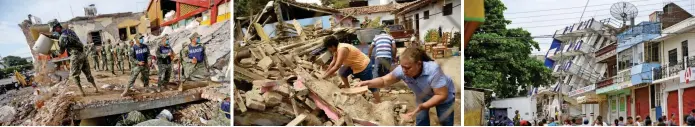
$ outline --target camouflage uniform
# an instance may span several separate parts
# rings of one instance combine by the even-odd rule
[[[100,51],[101,55],[100,53],[101,59],[101,67],[102,69],[100,70],[106,70],[104,71],[108,70],[107,65],[108,61],[107,63],[107,53],[106,48],[108,44],[109,43],[103,43],[101,47],[101,53]]]
[[[97,50],[98,52],[96,45],[95,46],[93,42],[92,44],[89,44],[87,50],[88,48],[88,53],[90,58],[92,58],[92,62],[94,70],[99,70],[99,66],[98,55]]]
[[[186,76],[183,76],[190,79],[192,75],[204,75],[206,70],[203,69],[207,69],[207,63],[204,45],[198,42],[196,46],[192,46],[192,44],[190,44],[183,46],[181,53],[181,57],[184,62],[183,63],[183,72],[185,73],[181,74]],[[192,62],[194,57],[198,58],[197,59],[197,64],[193,64]],[[195,32],[192,38],[193,38],[197,36],[200,37]]]
[[[50,31],[54,31],[54,28],[58,27],[58,26],[62,28],[61,33],[55,32],[52,37],[55,38],[59,38],[59,51],[66,51],[66,49],[69,54],[70,60],[70,75],[73,80],[80,90],[82,94],[82,96],[86,96],[81,85],[79,76],[80,72],[84,73],[87,79],[92,85],[98,94],[98,89],[91,74],[89,67],[90,67],[88,61],[87,54],[84,53],[84,46],[79,40],[74,31],[67,29],[63,28],[57,20],[53,20],[47,24],[49,24]]]
[[[123,47],[125,46],[120,45],[120,42],[115,48],[116,58],[116,62],[115,60],[116,67],[123,73],[121,74],[125,74],[124,70],[123,69],[123,61],[122,63],[124,56],[123,52],[124,54]]]
[[[171,56],[169,54],[173,52],[172,48],[170,46],[166,45],[167,46],[161,45],[156,48],[157,66],[159,70],[158,73],[158,90],[160,90],[162,86],[168,83],[171,76],[172,66],[171,64],[172,60]]]
[[[143,82],[143,86],[145,87],[149,87],[149,74],[148,59],[150,56],[149,50],[148,46],[144,44],[140,44],[140,46],[135,45],[130,51],[130,56],[131,63],[132,63],[136,64],[133,69],[131,71],[131,76],[127,86],[126,86],[123,94],[121,95],[123,96],[127,95],[129,90],[128,88],[132,87],[138,75],[141,75],[141,81]],[[136,65],[140,62],[144,62],[146,64],[142,65]]]
[[[106,58],[105,56],[106,62],[105,60],[106,64],[106,65],[108,69],[108,71],[111,71],[115,76],[114,67],[114,60],[113,47],[111,43],[110,45],[110,41],[105,47],[105,49],[104,47]]]

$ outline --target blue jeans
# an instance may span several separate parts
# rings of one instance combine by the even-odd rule
[[[455,99],[451,99],[451,100],[443,102],[436,106],[436,112],[441,126],[453,126],[454,120],[454,110],[456,110],[457,109],[452,109],[451,112],[447,112],[450,108],[455,108],[453,106],[454,101],[455,103]],[[419,112],[416,117],[416,126],[430,126],[429,109],[426,109]],[[428,97],[421,102],[425,102],[430,99]]]
[[[376,58],[376,60],[374,63],[374,75],[378,76],[376,77],[381,77],[386,75],[391,72],[391,67],[392,63],[393,63],[391,58],[383,57],[378,57],[380,58]]]
[[[358,78],[362,81],[366,81],[371,80],[374,78],[373,73],[373,68],[371,63],[367,65],[367,66],[364,70],[358,73],[354,74],[353,74],[353,70],[350,67],[346,66],[342,66],[339,71],[340,76],[343,77],[348,77],[349,75],[353,75],[353,77],[354,78]],[[376,92],[379,90],[376,88],[370,88],[368,89],[372,92]]]

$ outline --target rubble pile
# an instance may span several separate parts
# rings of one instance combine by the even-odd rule
[[[337,28],[325,33],[329,33],[315,38],[310,38],[305,41],[282,42],[278,38],[270,41],[257,41],[239,42],[241,46],[235,50],[234,74],[235,86],[234,92],[235,98],[235,124],[240,125],[291,125],[326,126],[380,125],[385,126],[397,125],[397,120],[401,110],[406,109],[389,101],[383,101],[377,105],[369,101],[371,94],[366,89],[361,93],[356,94],[340,92],[348,88],[339,88],[340,81],[338,77],[326,79],[321,79],[323,68],[330,63],[331,54],[322,47],[322,42],[326,35],[331,35],[341,39],[350,36],[354,36],[356,29],[348,28]],[[317,34],[310,34],[309,37]]]

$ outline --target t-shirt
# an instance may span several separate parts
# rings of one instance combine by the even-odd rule
[[[401,66],[400,65],[391,72],[395,77],[404,81],[410,89],[412,89],[416,97],[416,103],[423,103],[418,100],[429,99],[434,95],[433,88],[437,88],[446,87],[448,88],[449,95],[445,102],[453,101],[454,97],[455,89],[453,82],[451,78],[445,75],[437,63],[433,61],[426,61],[421,63],[423,64],[421,75],[416,78],[412,78],[405,75]]]
[[[394,44],[395,43],[393,37],[387,34],[378,34],[380,35],[376,35],[374,39],[373,39],[376,52],[376,54],[375,54],[377,58],[392,58],[392,44]]]
[[[361,72],[366,69],[367,65],[369,65],[370,61],[370,58],[353,45],[343,43],[339,43],[337,48],[347,48],[348,50],[347,58],[344,59],[342,65],[348,66],[349,67],[353,70],[353,74],[356,74]]]

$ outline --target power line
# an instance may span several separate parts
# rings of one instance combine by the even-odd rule
[[[507,14],[511,14],[528,13],[533,12],[550,11],[556,10],[571,9],[578,8],[589,7],[602,6],[611,5],[615,3],[611,3],[609,4],[600,4],[584,6],[571,7],[565,8],[548,9],[540,10],[527,11],[517,12],[511,12]],[[635,0],[631,1],[628,2],[637,2],[648,1],[646,0]]]
[[[514,17],[507,18],[510,19],[529,18],[532,17],[539,17],[546,16],[557,15],[572,14],[577,13],[581,13],[584,11],[577,11],[579,12],[574,12],[556,13],[553,14],[537,15],[530,16]],[[635,5],[636,7],[645,6],[654,5],[663,4],[661,3],[649,3],[651,4]],[[594,12],[610,10],[610,8],[606,9],[600,9],[585,11],[588,12]],[[689,1],[687,0],[681,0],[679,1],[672,1],[674,2]],[[689,6],[693,6],[691,5],[687,5],[683,7]],[[661,10],[664,7],[660,7]]]
[[[552,21],[571,20],[577,18],[582,18],[580,17],[572,17],[570,18],[558,18],[552,19],[536,20],[521,22],[513,22],[509,25],[519,24],[530,23],[547,22]],[[658,11],[662,9],[660,8],[655,8],[657,9],[641,10],[645,12]],[[591,17],[610,16],[612,15],[610,14],[602,14],[600,15],[595,15]],[[650,13],[646,13],[648,14],[643,14],[636,17],[644,17],[649,16],[652,14]],[[540,17],[551,16],[549,15],[540,15],[536,16],[533,17]],[[503,19],[496,19],[491,21],[499,21]],[[686,11],[672,11],[675,12],[688,12]],[[685,7],[694,6],[692,5],[685,5],[687,6],[682,6]],[[504,19],[504,20],[508,20],[506,19]]]

